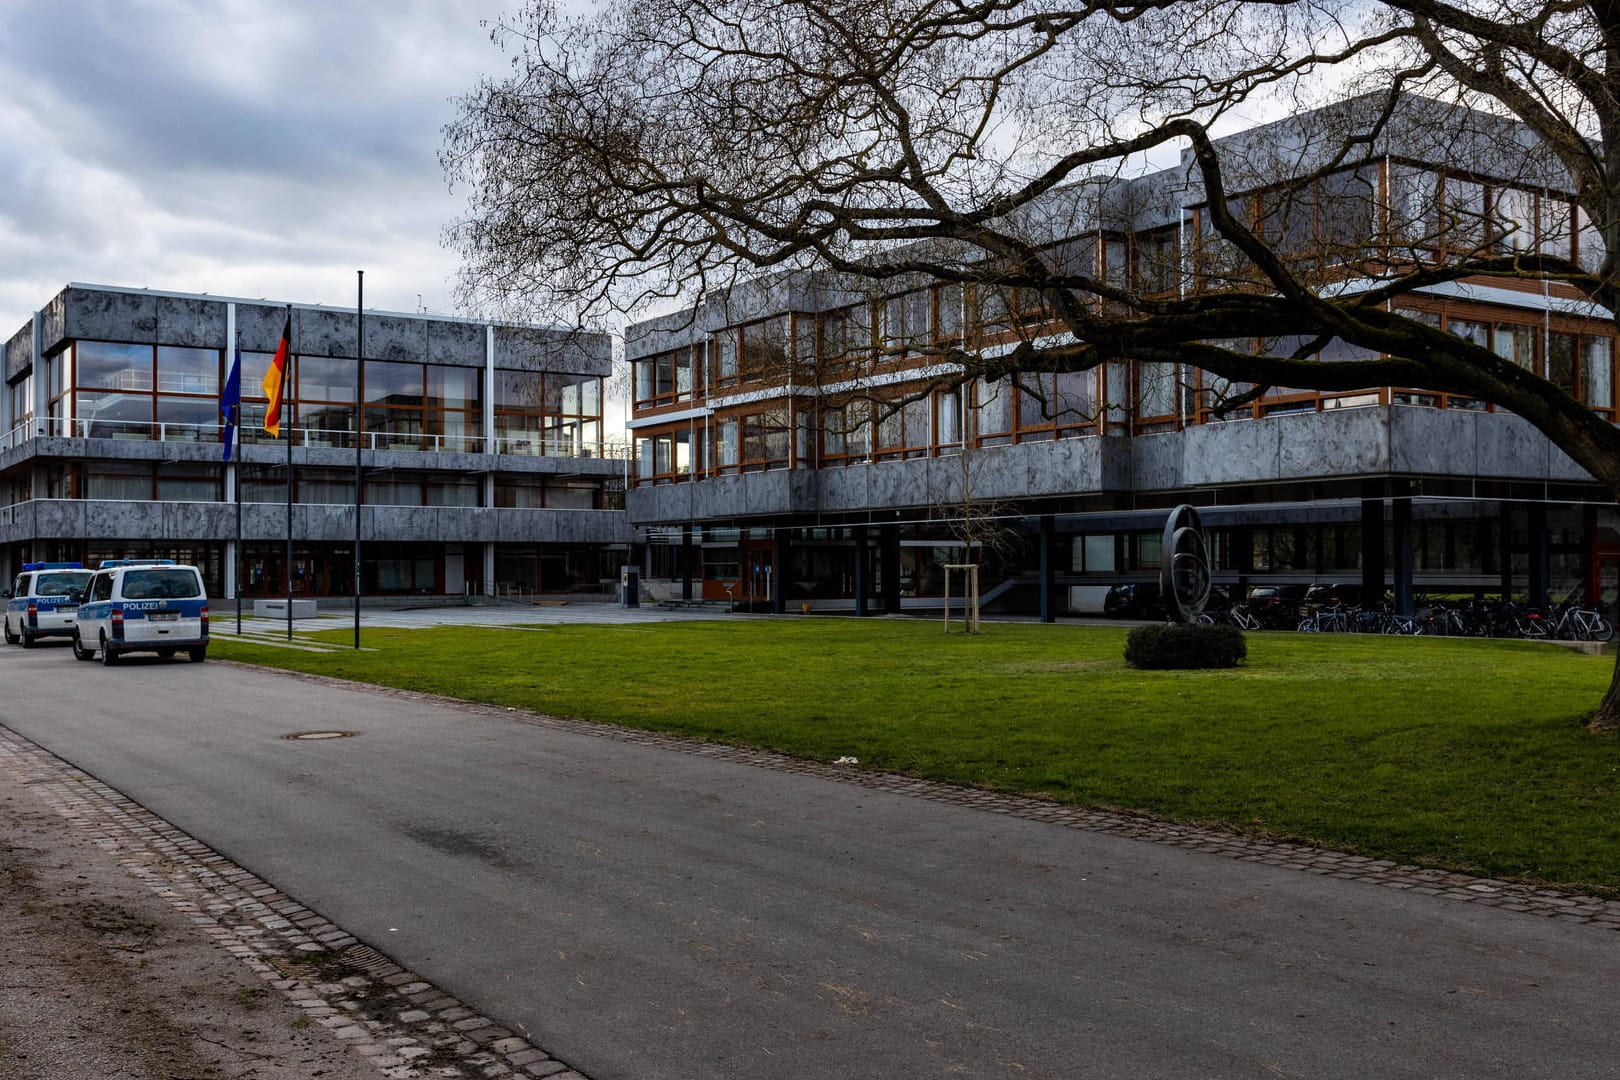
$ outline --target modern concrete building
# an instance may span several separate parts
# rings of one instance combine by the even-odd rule
[[[26,560],[94,560],[128,555],[170,557],[202,566],[213,596],[235,596],[239,498],[244,595],[278,597],[287,592],[288,448],[263,432],[262,378],[290,315],[292,355],[281,433],[292,436],[291,585],[296,596],[353,596],[357,465],[364,475],[359,526],[366,597],[596,591],[617,574],[633,535],[621,507],[627,462],[621,448],[602,437],[602,384],[612,362],[607,336],[422,315],[365,312],[363,320],[353,310],[72,283],[48,302],[4,344],[7,393],[0,397],[0,566],[7,578]],[[242,351],[243,417],[233,463],[222,462],[220,389],[237,347]]]
[[[1051,615],[1093,607],[1113,582],[1156,580],[1160,534],[1168,507],[1193,502],[1209,527],[1217,580],[1231,584],[1345,582],[1408,606],[1422,592],[1614,599],[1620,579],[1620,521],[1610,498],[1527,422],[1478,402],[1386,385],[1337,394],[1275,389],[1233,415],[1217,415],[1216,399],[1233,389],[1191,368],[1125,361],[1084,373],[966,380],[940,357],[950,347],[994,357],[1022,341],[1063,334],[1039,295],[915,280],[880,287],[802,273],[765,280],[629,329],[637,465],[626,501],[632,521],[652,531],[652,570],[696,596],[750,600],[780,610],[892,611],[939,603],[947,565],[969,557],[985,566],[987,596],[1007,607]],[[1467,137],[1433,104],[1412,98],[1366,153],[1285,200],[1274,197],[1277,161],[1311,169],[1310,132],[1334,120],[1330,110],[1224,139],[1222,153],[1253,168],[1234,211],[1318,251],[1374,252],[1389,266],[1463,242],[1564,253],[1590,263],[1602,253],[1558,174],[1537,169],[1514,125],[1474,113]],[[1052,257],[1079,261],[1099,278],[1164,296],[1232,286],[1189,159],[1181,167],[1130,180],[1086,183],[1059,193],[1044,208]],[[1396,307],[1472,340],[1574,391],[1602,416],[1615,417],[1614,320],[1562,286],[1468,280],[1433,286],[1396,301]],[[1270,355],[1290,355],[1301,340],[1243,342]],[[1331,287],[1368,288],[1346,258]],[[1354,362],[1358,351],[1333,342],[1321,358]]]

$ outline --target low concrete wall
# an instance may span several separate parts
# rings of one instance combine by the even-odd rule
[[[287,618],[288,601],[284,599],[278,600],[257,600],[253,601],[253,613],[256,618],[274,618],[283,619]],[[318,605],[314,599],[292,599],[292,619],[315,619],[318,615]]]

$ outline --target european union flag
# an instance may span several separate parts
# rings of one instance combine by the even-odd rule
[[[220,398],[220,409],[224,425],[222,434],[223,450],[223,461],[227,462],[231,460],[239,418],[241,398],[241,358],[240,341],[238,341],[233,361]]]

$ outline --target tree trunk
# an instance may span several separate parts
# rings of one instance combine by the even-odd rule
[[[1617,651],[1615,672],[1610,685],[1597,709],[1588,721],[1588,730],[1595,734],[1620,731],[1620,652]]]

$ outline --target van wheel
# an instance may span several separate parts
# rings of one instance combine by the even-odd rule
[[[95,659],[95,654],[89,650],[85,648],[79,633],[75,631],[72,638],[72,651],[75,659],[81,661],[89,661]]]
[[[20,640],[18,636],[12,632],[9,618],[4,619],[4,639],[5,643],[15,645]]]
[[[20,638],[21,644],[23,648],[33,648],[36,642],[36,637],[25,626],[21,631]]]
[[[103,665],[110,666],[117,664],[120,658],[116,652],[110,648],[106,635],[101,633],[99,643],[99,656]]]
[[[207,646],[196,646],[188,649],[188,656],[190,661],[194,663],[200,663],[206,661],[207,650]]]

